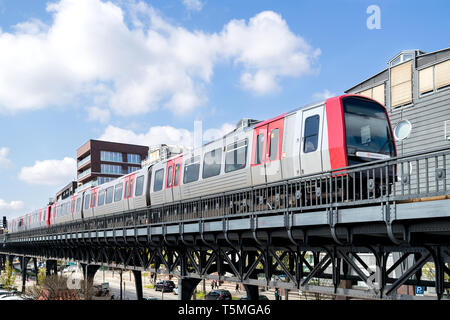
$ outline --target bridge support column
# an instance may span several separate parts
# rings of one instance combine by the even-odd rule
[[[200,283],[201,279],[191,278],[185,278],[183,279],[179,279],[178,282],[178,300],[191,300],[193,294],[195,289],[199,283]]]
[[[20,257],[21,268],[22,280],[22,293],[24,293],[25,292],[27,276],[27,265],[30,259],[31,258],[24,257]]]
[[[259,287],[255,285],[248,285],[244,284],[244,287],[246,291],[248,300],[250,300],[254,301],[259,300]]]
[[[95,274],[98,270],[101,267],[97,265],[89,265],[82,263],[81,266],[82,267],[84,280],[87,281],[87,284],[92,287]]]
[[[142,280],[142,276],[141,271],[137,270],[133,270],[133,272],[135,280],[136,292],[137,300],[143,300],[143,291]]]
[[[57,273],[57,260],[47,260],[46,263],[46,275],[48,276],[52,274],[52,271],[55,276]]]

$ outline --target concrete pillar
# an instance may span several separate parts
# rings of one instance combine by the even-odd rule
[[[21,266],[22,282],[22,293],[24,293],[25,292],[27,276],[27,265],[29,261],[30,258],[24,257],[20,257]]]
[[[250,285],[244,284],[244,287],[247,293],[247,296],[248,300],[256,301],[259,300],[259,291],[258,286],[254,285]]]
[[[142,278],[141,271],[137,270],[133,270],[133,272],[135,280],[136,292],[137,300],[143,300],[143,293]]]
[[[182,279],[178,279],[178,300],[191,300],[193,294],[198,284],[200,283],[201,279],[191,278],[186,278]]]
[[[82,263],[81,265],[83,273],[84,280],[90,285],[93,285],[93,282],[95,274],[98,270],[101,267],[97,265],[90,265],[84,264]]]

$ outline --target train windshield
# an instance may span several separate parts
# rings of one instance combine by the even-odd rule
[[[385,110],[381,105],[372,101],[356,97],[350,97],[343,100],[344,115],[345,121],[347,150],[349,158],[349,165],[379,159],[383,159],[395,156],[395,150],[391,130]]]

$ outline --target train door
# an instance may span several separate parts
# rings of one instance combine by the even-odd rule
[[[46,225],[48,227],[50,227],[51,223],[51,206],[47,206],[45,215]]]
[[[252,155],[252,173],[253,183],[256,184],[281,180],[282,176],[281,167],[281,156],[284,119],[284,115],[283,115],[263,123],[254,128],[254,137]]]
[[[71,203],[71,211],[70,209],[71,220],[74,220],[75,215],[76,211],[76,202],[77,196],[72,196]]]
[[[90,216],[94,216],[94,211],[97,203],[98,187],[97,187],[90,189],[90,199],[87,201],[90,201],[89,208],[86,210],[88,211]],[[89,190],[85,191],[88,192],[89,192]]]
[[[301,171],[303,175],[320,172],[322,171],[322,142],[323,120],[323,106],[303,111],[303,124],[301,152]]]
[[[168,161],[167,162],[167,168],[166,173],[167,171],[166,177],[164,189],[165,189],[164,194],[164,201],[165,203],[172,202],[173,200],[173,192],[172,188],[174,172],[174,166],[175,168],[174,160],[170,160]]]
[[[182,156],[179,157],[173,160],[174,170],[172,185],[172,189],[173,201],[176,201],[181,200],[181,192],[180,188],[181,182],[182,162]]]
[[[267,140],[267,146],[265,163],[266,167],[266,178],[267,182],[272,182],[277,181],[282,179],[281,164],[282,141],[283,135],[283,130],[284,118],[268,123]]]
[[[124,192],[124,200],[126,200],[128,207],[124,210],[131,209],[135,209],[135,203],[133,200],[134,194],[135,178],[135,174],[125,177]]]
[[[266,177],[265,160],[266,154],[265,149],[266,151],[267,129],[267,125],[263,125],[261,126],[255,127],[254,132],[253,144],[252,157],[251,169],[252,173],[253,184],[255,185],[259,184],[266,183]]]

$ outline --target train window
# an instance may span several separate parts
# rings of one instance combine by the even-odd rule
[[[263,155],[264,149],[263,151],[264,143],[264,133],[257,135],[256,151],[256,155],[255,164],[260,164],[262,163]]]
[[[143,193],[144,180],[144,176],[141,176],[137,177],[135,186],[135,196],[141,196]]]
[[[122,200],[123,183],[122,183],[120,184],[119,184],[115,186],[114,201],[115,202]]]
[[[241,141],[233,143],[227,146],[226,150],[225,163],[225,172],[230,172],[244,168],[245,168],[246,164],[247,152],[247,139]]]
[[[162,190],[164,177],[164,169],[159,169],[161,170],[156,171],[154,181],[154,192],[156,192]]]
[[[222,150],[220,149],[216,149],[204,154],[204,158],[203,169],[203,176],[202,174],[203,179],[219,175],[220,173],[222,158]]]
[[[85,201],[84,208],[85,210],[89,209],[90,201],[90,194],[86,194],[88,195],[85,195]]]
[[[272,130],[270,134],[270,142],[269,155],[269,159],[270,161],[277,160],[278,158],[279,137],[279,128]]]
[[[176,164],[175,166],[174,179],[174,186],[178,186],[179,182],[179,178],[180,164]]]
[[[310,117],[309,117],[305,120],[304,141],[304,153],[307,153],[316,151],[318,146],[319,124],[320,119],[319,115],[315,115]]]
[[[112,187],[107,188],[106,193],[106,199],[105,203],[108,204],[112,203],[113,197],[113,193],[114,187],[110,186]]]
[[[78,197],[76,201],[76,211],[79,212],[81,211],[81,204],[82,200],[81,202],[81,197]]]
[[[184,184],[190,183],[198,180],[199,176],[200,161],[200,157],[198,156],[197,156],[186,161],[185,163],[183,181]]]
[[[105,190],[101,190],[98,195],[98,206],[102,206],[104,204],[105,200]]]
[[[172,180],[173,166],[169,166],[168,169],[167,176],[168,174],[167,179],[167,183],[166,187],[169,188],[171,187]]]

